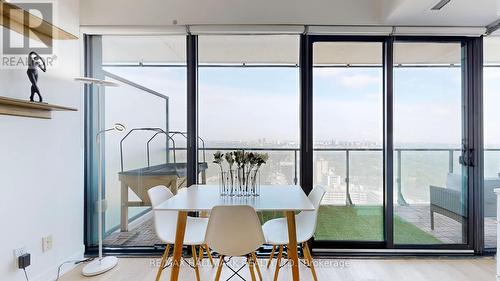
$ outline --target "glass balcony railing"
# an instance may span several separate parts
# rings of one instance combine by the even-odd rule
[[[314,167],[314,184],[323,186],[327,191],[320,208],[316,240],[383,241],[383,185],[382,148],[316,148],[315,152]],[[451,148],[396,148],[394,152],[394,236],[396,244],[438,244],[463,243],[462,225],[454,219],[439,214],[435,214],[435,222],[430,215],[431,201],[430,186],[446,187],[448,174],[462,174],[458,158],[461,149]],[[216,151],[227,152],[237,150],[265,152],[269,154],[269,160],[261,169],[261,184],[296,184],[300,182],[299,166],[300,148],[282,147],[278,148],[260,147],[207,147],[199,150],[201,162],[204,158],[209,167],[200,176],[200,182],[217,185],[220,168],[213,161],[213,155]],[[128,233],[114,233],[107,239],[108,245],[113,245],[117,241],[128,240],[124,245],[154,245],[160,242],[154,237],[151,223],[147,221],[134,229],[135,236],[124,238]],[[485,171],[500,171],[500,161],[491,161]],[[176,147],[177,158],[185,158],[185,147]],[[486,149],[485,158],[498,154],[500,149]],[[263,220],[282,215],[278,213],[261,215]],[[485,224],[494,225],[494,218],[485,218]],[[489,231],[487,226],[485,233],[487,237],[495,235],[494,231]],[[174,151],[170,150],[172,160]]]
[[[461,150],[457,148],[395,148],[394,153],[395,178],[394,185],[395,202],[400,205],[429,203],[428,185],[445,186],[447,174],[461,174],[460,166],[458,159]],[[316,148],[317,155],[315,161],[315,166],[321,161],[327,162],[328,168],[316,169],[315,184],[327,187],[332,186],[336,190],[343,190],[343,203],[348,205],[355,203],[353,198],[359,194],[362,186],[364,190],[370,190],[370,185],[382,183],[378,178],[383,176],[380,172],[369,175],[360,170],[371,164],[381,170],[379,159],[383,150],[378,148]],[[227,147],[207,147],[205,150],[209,167],[207,171],[207,184],[218,184],[217,178],[219,169],[213,162],[212,156],[216,151],[227,152],[237,150],[267,152],[269,156],[269,161],[262,170],[262,176],[263,184],[299,184],[299,148]],[[490,153],[499,153],[500,149],[485,149],[485,157]],[[485,170],[496,170],[500,173],[500,163],[495,167],[489,167]],[[364,162],[363,167],[355,162]],[[338,204],[339,200],[331,200]]]

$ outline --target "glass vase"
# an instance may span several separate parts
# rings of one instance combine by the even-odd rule
[[[243,192],[243,196],[251,196],[252,194],[252,182],[251,177],[252,179],[253,170],[249,168],[246,172],[245,170],[245,183]]]
[[[259,196],[260,194],[260,171],[259,171],[255,169],[249,173],[249,181],[248,179],[249,185],[249,190],[250,196]]]
[[[227,173],[227,195],[232,196],[236,195],[235,194],[236,184],[236,171],[232,169],[229,169]]]
[[[237,185],[235,189],[235,195],[238,196],[242,196],[244,195],[245,181],[245,174],[244,167],[239,167],[237,171]]]
[[[219,175],[219,194],[220,196],[224,196],[228,195],[228,180],[227,173],[225,172],[220,172]]]

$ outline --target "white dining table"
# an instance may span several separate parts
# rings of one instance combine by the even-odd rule
[[[170,281],[177,281],[180,268],[182,250],[187,217],[188,212],[195,212],[210,211],[213,207],[223,205],[227,206],[234,205],[248,205],[253,207],[257,212],[262,211],[283,211],[287,219],[289,240],[288,253],[292,269],[293,280],[296,281],[300,280],[298,267],[299,263],[298,259],[295,214],[296,211],[311,211],[315,209],[300,186],[294,185],[269,185],[261,186],[259,196],[239,197],[219,196],[219,187],[216,185],[192,185],[183,192],[179,192],[177,195],[162,203],[155,208],[156,211],[178,211],[175,242],[171,267],[171,272]],[[163,269],[159,267],[159,272]]]

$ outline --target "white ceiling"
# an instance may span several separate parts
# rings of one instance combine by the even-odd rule
[[[500,0],[453,0],[440,11],[429,10],[439,0],[251,0],[212,0],[208,1],[190,0],[142,0],[139,5],[136,0],[81,0],[81,24],[88,26],[120,26],[125,30],[129,28],[156,28],[158,35],[137,37],[117,36],[105,37],[103,43],[103,56],[106,63],[185,63],[185,36],[161,36],[163,30],[173,30],[178,34],[185,31],[183,25],[191,25],[194,33],[196,28],[201,29],[221,28],[231,30],[230,26],[244,25],[271,30],[280,29],[290,31],[283,25],[359,25],[361,29],[376,28],[373,26],[410,26],[483,27],[499,18]],[[229,36],[200,36],[200,63],[298,64],[298,36]],[[331,45],[325,44],[315,49],[315,61],[319,64],[380,64],[380,48],[362,44],[340,43]],[[395,51],[395,62],[405,64],[436,63],[445,64],[460,63],[460,48],[450,44],[400,44]],[[500,46],[500,42],[485,44],[486,50]],[[500,62],[500,58],[488,57],[487,61]],[[178,22],[176,29],[172,24],[174,20]],[[427,29],[420,27],[425,33]]]
[[[486,26],[499,18],[499,8],[500,1],[494,0],[453,0],[439,11],[429,10],[440,0],[383,0],[385,4],[383,19],[384,23],[390,25],[409,25],[446,26]]]
[[[176,21],[178,25],[217,24],[227,25],[244,24],[288,24],[311,25],[400,25],[423,26],[485,26],[499,18],[499,0],[453,0],[440,11],[431,11],[430,7],[436,4],[438,0],[287,0],[213,0],[207,1],[187,0],[81,0],[81,25],[132,25],[136,26],[171,25]]]

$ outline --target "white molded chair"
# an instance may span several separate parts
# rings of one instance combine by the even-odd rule
[[[154,215],[154,223],[156,233],[160,240],[167,244],[160,263],[160,267],[157,274],[156,281],[160,280],[161,274],[169,256],[169,252],[170,248],[175,242],[178,213],[177,211],[166,211],[154,210],[157,206],[174,196],[172,192],[165,186],[159,185],[148,190],[148,195],[152,204]],[[191,246],[192,254],[193,252],[194,267],[198,281],[200,280],[196,250],[196,246],[200,246],[200,258],[204,247],[207,252],[207,254],[213,266],[214,264],[211,255],[210,250],[206,245],[204,240],[206,231],[208,224],[208,218],[189,217],[188,215],[183,245]]]
[[[262,276],[258,267],[256,256],[254,252],[265,242],[265,239],[259,219],[255,211],[251,206],[242,205],[240,206],[217,206],[213,208],[211,212],[205,240],[210,247],[221,255],[220,258],[215,280],[218,281],[220,277],[223,264],[225,263],[224,258],[227,256],[246,256],[250,271],[252,281],[256,280],[254,269],[255,264],[260,280],[262,280]]]
[[[309,249],[307,241],[313,237],[316,228],[318,212],[321,201],[326,192],[324,188],[317,186],[313,188],[308,197],[315,209],[314,211],[303,211],[295,216],[296,223],[297,243],[302,245],[304,253],[304,257],[306,260],[306,264],[310,267],[314,280],[317,281],[316,273],[313,264],[312,256]],[[274,280],[277,280],[284,246],[289,243],[287,222],[286,218],[278,218],[267,221],[262,227],[266,239],[266,243],[273,246],[272,251],[267,265],[268,269],[275,252],[276,248],[279,247],[279,250],[277,258],[277,263],[274,276]]]

